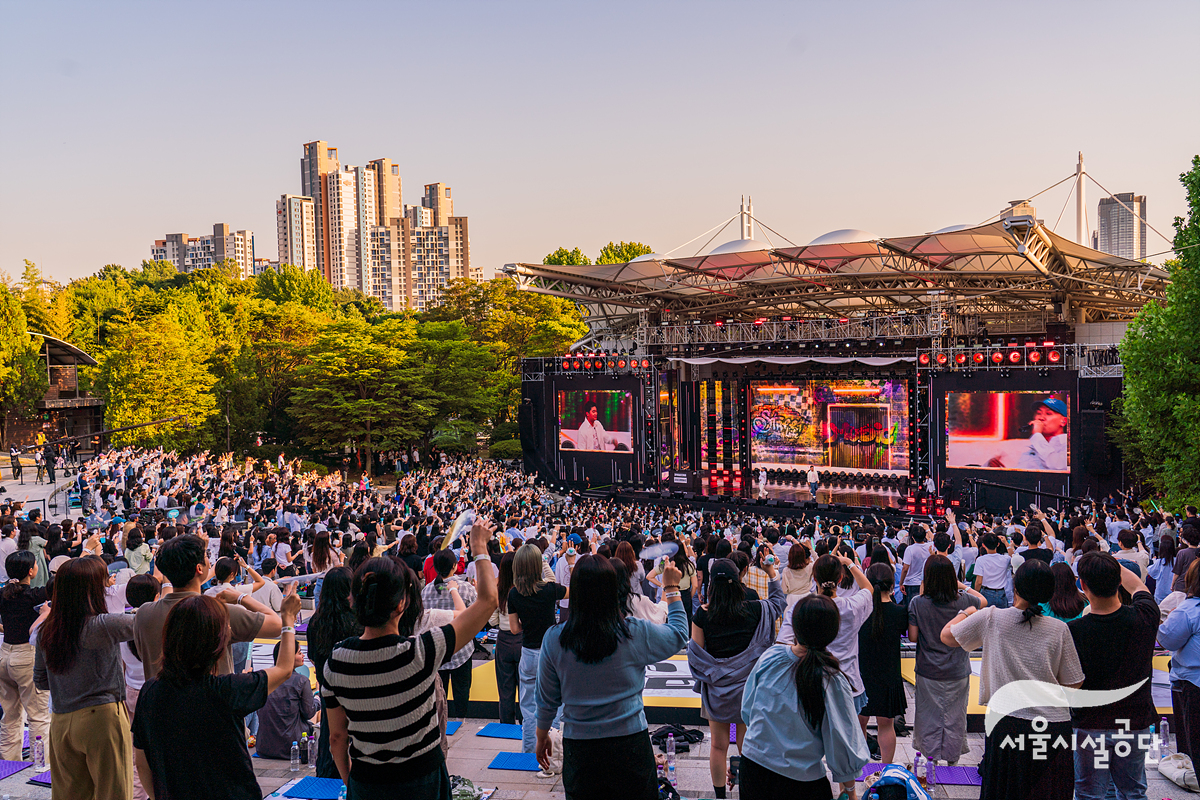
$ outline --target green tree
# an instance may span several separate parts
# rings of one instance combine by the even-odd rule
[[[36,413],[36,402],[44,396],[48,388],[48,381],[40,354],[40,340],[28,334],[25,315],[21,303],[6,286],[0,283],[0,443],[8,446],[8,432],[7,425],[10,414],[17,417],[28,417]]]
[[[590,259],[577,247],[570,251],[561,247],[544,257],[543,262],[544,265],[587,265],[591,263]]]
[[[595,264],[613,264],[626,263],[640,256],[653,253],[652,248],[639,242],[623,242],[615,243],[611,241],[602,248],[596,260]]]
[[[291,413],[302,427],[304,440],[312,446],[330,449],[352,446],[361,452],[363,465],[369,474],[372,455],[375,450],[401,446],[420,437],[431,411],[423,401],[424,393],[408,352],[415,338],[411,323],[391,320],[374,327],[357,318],[348,318],[330,325],[305,352],[306,357],[296,370],[297,384],[292,390]]]
[[[254,294],[261,298],[270,300],[280,305],[291,302],[300,304],[316,311],[333,314],[337,308],[332,287],[317,270],[306,271],[294,265],[284,264],[277,270],[267,270],[252,279]]]
[[[430,435],[441,425],[444,431],[448,422],[457,421],[457,425],[450,426],[455,438],[461,439],[468,428],[473,435],[491,410],[493,397],[488,380],[496,361],[488,348],[471,340],[466,326],[461,321],[424,323],[419,326],[418,337],[413,343],[426,403],[430,411],[425,432]]]
[[[212,389],[216,382],[207,364],[211,355],[206,341],[190,332],[186,312],[172,306],[164,312],[145,321],[125,321],[115,325],[110,333],[111,345],[100,355],[95,372],[95,391],[107,400],[106,426],[117,428],[183,415],[183,422],[152,426],[114,435],[113,443],[117,445],[163,446],[169,449],[186,449],[210,443],[209,421],[217,411]]]
[[[1125,374],[1121,426],[1116,438],[1126,455],[1145,467],[1155,489],[1163,493],[1168,504],[1175,508],[1200,500],[1200,395],[1200,330],[1192,316],[1200,301],[1200,156],[1194,156],[1191,170],[1181,175],[1187,200],[1188,216],[1175,218],[1174,248],[1179,258],[1169,265],[1171,280],[1164,304],[1148,303],[1130,324],[1120,347]]]

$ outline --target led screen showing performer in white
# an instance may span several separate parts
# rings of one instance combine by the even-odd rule
[[[1070,472],[1070,394],[1066,392],[948,392],[946,396],[947,424],[947,467],[1025,471]]]
[[[632,396],[631,392],[602,390],[598,391],[560,390],[558,394],[559,448],[565,450],[595,451],[632,453]]]

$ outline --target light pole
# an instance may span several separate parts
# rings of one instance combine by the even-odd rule
[[[231,448],[230,444],[231,436],[231,427],[230,408],[231,390],[226,388],[226,410],[227,436],[226,449],[227,453],[231,453]]]

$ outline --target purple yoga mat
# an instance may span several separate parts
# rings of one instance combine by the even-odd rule
[[[49,770],[45,771],[32,777],[29,782],[45,786],[50,786],[51,780],[51,775]]]
[[[299,634],[300,633],[306,633],[308,625],[307,621],[295,624],[295,632]]]
[[[729,740],[731,744],[736,744],[736,725],[731,723],[730,728],[730,736]]]
[[[0,760],[0,779],[7,778],[16,773],[22,770],[32,766],[32,762],[14,761],[6,761]]]

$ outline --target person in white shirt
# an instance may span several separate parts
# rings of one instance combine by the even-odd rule
[[[576,449],[597,451],[611,449],[606,447],[607,441],[606,430],[598,420],[598,405],[594,402],[588,402],[584,407],[585,420],[578,430],[575,443]]]
[[[261,577],[265,580],[262,587],[250,593],[252,597],[278,613],[282,606],[283,594],[275,582],[277,567],[277,561],[273,558],[267,558],[263,560]]]
[[[812,499],[815,501],[817,497],[817,492],[819,485],[819,477],[814,465],[810,466],[807,472],[806,479],[809,486]]]
[[[903,565],[901,579],[903,586],[904,602],[906,606],[910,598],[919,594],[920,586],[923,579],[924,565],[930,556],[930,546],[927,541],[928,529],[922,526],[910,528],[910,534],[911,542],[906,549],[902,561]]]
[[[758,496],[761,498],[766,498],[767,494],[767,486],[768,476],[765,468],[760,468],[758,472],[758,479],[759,487]]]
[[[981,553],[976,559],[974,567],[974,588],[983,595],[990,605],[1000,608],[1009,608],[1009,590],[1014,572],[1025,561],[1021,555],[1009,555],[1005,543],[994,533],[984,534],[980,542]]]
[[[5,570],[5,561],[9,555],[17,549],[17,534],[16,527],[11,525],[6,525],[3,530],[2,537],[0,540],[0,577],[4,582],[8,582],[8,576]]]
[[[1068,407],[1061,399],[1050,397],[1037,404],[1034,419],[1031,423],[1033,432],[1028,441],[1028,448],[1018,457],[1017,469],[1048,471],[1068,471],[1068,436],[1066,430],[1068,422]],[[988,466],[993,466],[992,462],[997,459],[991,459]]]

